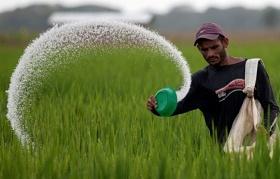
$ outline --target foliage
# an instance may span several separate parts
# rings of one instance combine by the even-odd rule
[[[115,52],[108,54],[86,55],[77,63],[49,74],[48,78],[44,81],[45,85],[34,94],[34,101],[30,115],[24,122],[35,144],[34,148],[27,149],[21,145],[11,128],[6,116],[7,111],[6,107],[7,97],[5,92],[8,88],[10,76],[17,63],[23,49],[11,47],[0,47],[0,166],[0,178],[159,178],[279,178],[279,160],[280,148],[276,148],[273,159],[269,159],[264,139],[260,136],[260,142],[256,150],[255,156],[252,160],[248,160],[243,156],[224,154],[218,144],[209,135],[200,112],[196,111],[178,116],[167,118],[156,117],[146,110],[146,99],[157,90],[168,85],[179,88],[181,78],[175,66],[167,59],[157,54],[148,54],[140,50]],[[276,42],[238,44],[234,43],[229,50],[232,55],[250,58],[257,57],[263,58],[279,103],[280,99],[280,83],[278,79],[278,72],[280,53]],[[180,45],[179,48],[188,59],[192,72],[204,67],[205,63],[195,48],[187,45]]]

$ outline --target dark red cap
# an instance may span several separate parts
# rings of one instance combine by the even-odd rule
[[[202,24],[200,28],[198,30],[195,37],[194,45],[196,45],[198,40],[201,39],[205,39],[214,40],[218,38],[219,36],[220,35],[226,37],[226,35],[222,29],[218,24],[214,23],[205,23],[203,24]]]

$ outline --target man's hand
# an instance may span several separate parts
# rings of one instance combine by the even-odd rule
[[[150,96],[148,99],[147,104],[147,108],[148,110],[153,111],[157,108],[157,104],[156,100],[154,96]]]

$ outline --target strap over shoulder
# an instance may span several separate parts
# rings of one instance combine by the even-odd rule
[[[245,87],[243,91],[243,92],[247,94],[248,97],[252,97],[254,96],[254,92],[256,80],[257,75],[258,63],[258,62],[262,60],[259,58],[251,58],[253,59],[249,59],[246,61],[245,70]]]

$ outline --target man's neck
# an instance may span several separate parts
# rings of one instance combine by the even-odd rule
[[[226,56],[222,63],[218,66],[221,66],[230,65],[238,63],[242,61],[243,61],[243,59],[235,57],[227,56]]]

